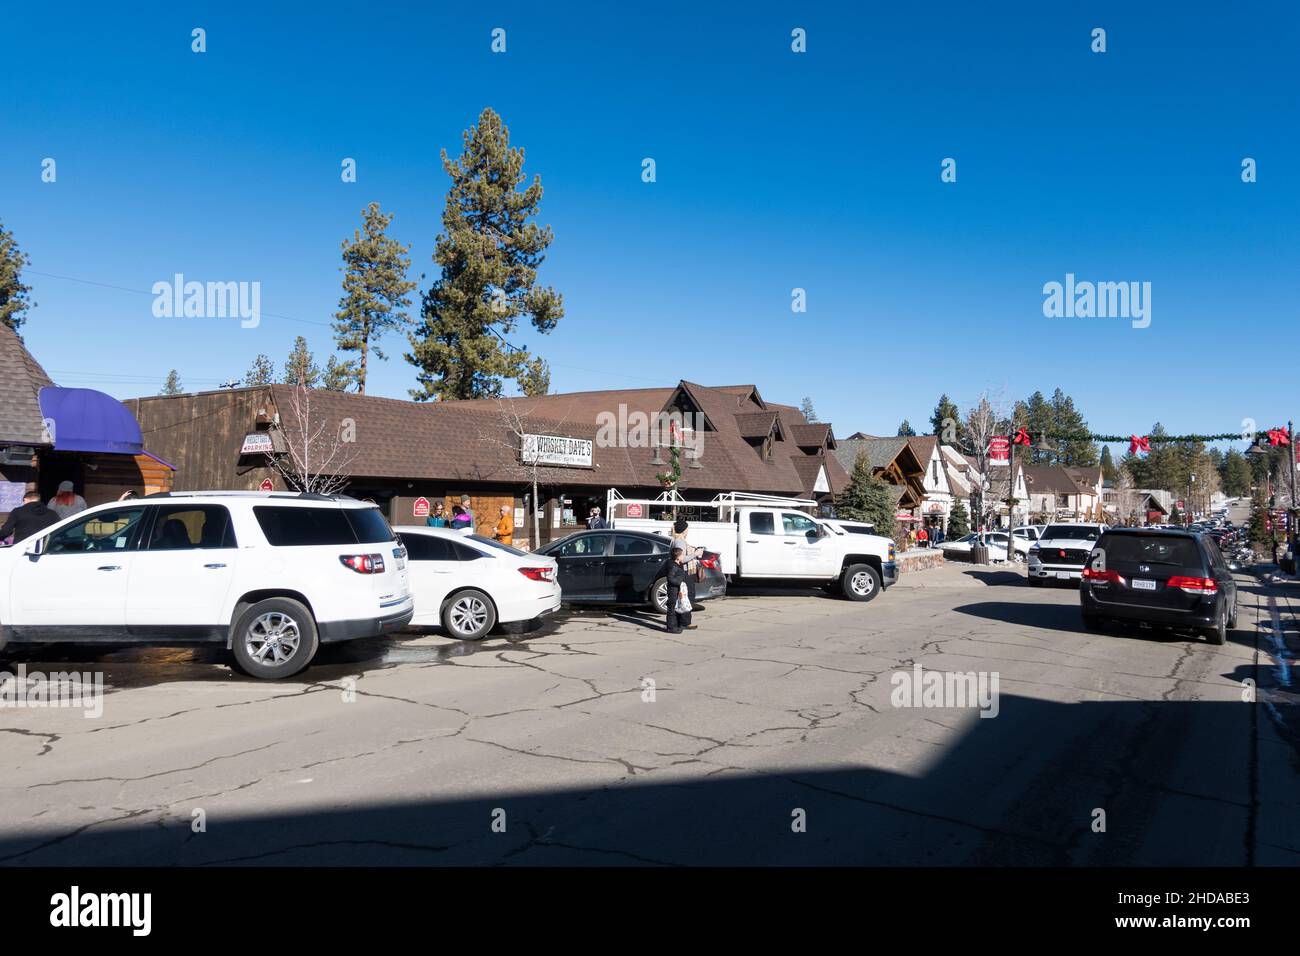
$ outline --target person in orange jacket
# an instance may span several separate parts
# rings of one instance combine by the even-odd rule
[[[513,520],[510,506],[502,505],[500,509],[500,517],[496,525],[494,535],[495,540],[506,545],[512,545],[513,535]]]

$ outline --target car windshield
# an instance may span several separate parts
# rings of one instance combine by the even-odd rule
[[[1059,540],[1066,539],[1095,541],[1099,535],[1099,529],[1095,527],[1074,525],[1052,525],[1047,528],[1042,535],[1042,539],[1049,540]]]

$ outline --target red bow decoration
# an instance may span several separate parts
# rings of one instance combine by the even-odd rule
[[[1145,452],[1149,453],[1150,449],[1149,438],[1145,436],[1131,435],[1129,454],[1136,454],[1140,452]]]
[[[1270,429],[1267,433],[1270,445],[1275,446],[1286,446],[1290,444],[1290,440],[1287,432],[1279,427],[1275,429]]]
[[[1030,446],[1032,443],[1031,437],[1025,428],[1021,427],[1017,432],[1013,439],[1013,444]]]

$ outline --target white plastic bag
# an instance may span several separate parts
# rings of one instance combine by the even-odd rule
[[[689,594],[687,586],[684,582],[679,588],[679,594],[675,606],[676,613],[680,614],[684,614],[692,612],[693,608],[689,600]]]

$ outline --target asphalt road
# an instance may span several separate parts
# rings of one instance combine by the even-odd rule
[[[43,864],[1156,864],[1300,864],[1300,779],[1290,666],[1296,639],[1292,601],[1244,577],[1239,625],[1224,648],[1161,632],[1085,633],[1074,588],[1029,588],[1017,572],[954,565],[913,574],[867,606],[804,590],[736,593],[697,616],[698,630],[672,637],[655,618],[631,612],[567,614],[533,631],[462,645],[434,635],[335,646],[297,680],[268,684],[232,674],[217,652],[138,650],[25,654],[4,666],[103,672],[107,686],[99,718],[69,709],[0,709],[0,864]],[[912,679],[917,663],[925,670],[998,676],[996,717],[965,706],[897,707],[894,674]]]

